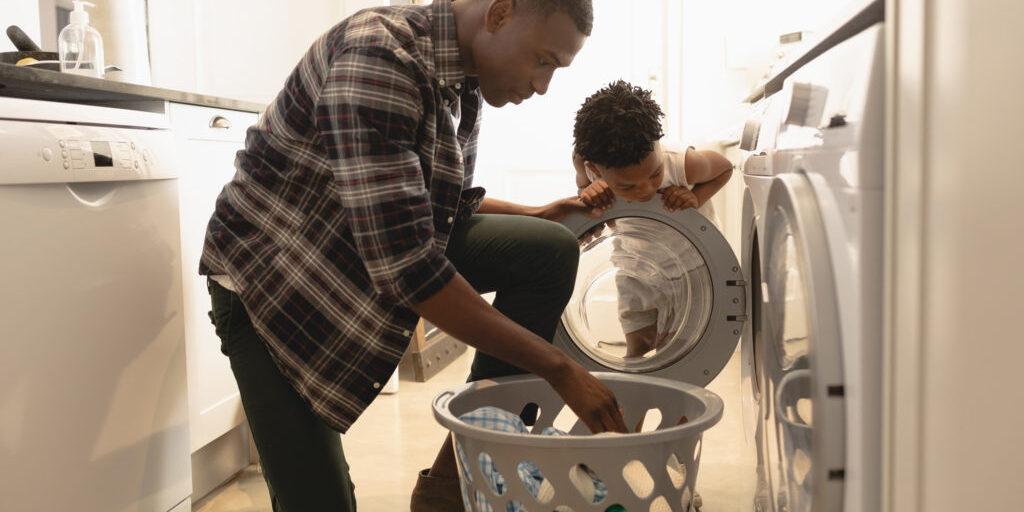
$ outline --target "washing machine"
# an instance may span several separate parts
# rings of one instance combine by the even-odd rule
[[[745,431],[755,442],[758,463],[755,511],[871,511],[880,509],[882,260],[884,100],[884,3],[879,1],[862,3],[804,54],[798,56],[752,96],[754,115],[745,128],[741,147],[749,152],[742,168],[745,185],[741,258],[749,291],[749,318],[741,342]]]

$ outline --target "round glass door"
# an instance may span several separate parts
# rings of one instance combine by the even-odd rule
[[[578,236],[580,243],[580,259],[574,292],[563,315],[555,342],[588,368],[629,373],[655,373],[703,385],[719,372],[731,354],[745,319],[745,283],[731,248],[711,222],[696,211],[666,212],[657,198],[646,203],[618,202],[599,219],[575,216],[565,222]]]
[[[839,316],[828,240],[813,189],[805,176],[795,173],[781,176],[772,184],[765,221],[765,278],[767,295],[764,310],[765,350],[763,365],[766,398],[770,403],[762,425],[771,498],[777,511],[839,510],[842,503],[845,432]]]

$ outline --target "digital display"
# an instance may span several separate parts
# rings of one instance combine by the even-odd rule
[[[112,151],[109,143],[101,141],[91,141],[91,145],[95,167],[113,167]]]

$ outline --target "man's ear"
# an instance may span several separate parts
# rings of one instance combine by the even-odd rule
[[[491,1],[485,12],[484,19],[484,26],[487,31],[492,33],[496,31],[507,23],[514,13],[516,8],[516,4],[515,0],[491,0]]]

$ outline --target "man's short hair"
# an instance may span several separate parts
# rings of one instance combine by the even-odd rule
[[[653,151],[655,143],[663,137],[661,118],[665,114],[652,97],[651,92],[619,80],[601,89],[586,99],[576,115],[573,135],[575,152],[585,160],[608,167],[617,168],[638,164]]]
[[[557,12],[565,12],[575,24],[578,30],[584,35],[589,37],[591,35],[593,22],[593,15],[592,0],[516,0],[516,2],[525,7],[546,17]]]

